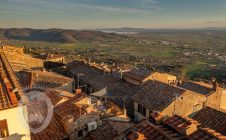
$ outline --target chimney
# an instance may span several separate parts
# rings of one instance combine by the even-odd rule
[[[178,86],[183,83],[182,82],[181,80],[177,80],[177,86]]]
[[[124,109],[124,118],[127,118],[127,111],[128,110]]]
[[[81,94],[82,92],[80,88],[77,88],[76,90],[76,94]]]
[[[188,136],[198,130],[198,125],[200,124],[196,121],[187,117],[183,117],[178,115],[174,115],[174,116],[169,118],[165,120],[164,119],[164,124],[165,124],[171,127],[180,134],[186,136]]]
[[[164,115],[162,113],[155,111],[154,111],[150,114],[150,118],[154,121],[155,124],[160,124],[163,119],[164,119]]]

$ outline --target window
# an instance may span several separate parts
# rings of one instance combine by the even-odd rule
[[[9,136],[8,128],[7,123],[7,121],[5,120],[0,120],[0,138],[4,138],[8,136]]]
[[[78,137],[83,137],[83,130],[79,130],[78,133]]]
[[[138,104],[138,112],[142,114],[144,116],[146,116],[146,108],[145,108],[142,106]]]

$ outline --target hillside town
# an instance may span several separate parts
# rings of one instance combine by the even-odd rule
[[[172,74],[153,70],[120,66],[94,62],[90,59],[74,59],[67,60],[66,56],[48,53],[36,58],[25,52],[24,48],[9,46],[2,44],[0,50],[0,133],[0,140],[107,140],[105,139],[114,140],[226,140],[226,89],[218,84],[215,76],[210,81],[201,79],[194,81],[186,80]],[[186,52],[186,55],[192,55],[192,52]],[[166,45],[170,42],[161,42]]]

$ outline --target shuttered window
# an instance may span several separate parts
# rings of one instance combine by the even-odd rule
[[[138,104],[138,112],[142,114],[144,116],[146,116],[146,108],[145,108],[142,106]]]
[[[7,120],[0,120],[0,138],[4,138],[8,136],[9,135],[7,123]]]

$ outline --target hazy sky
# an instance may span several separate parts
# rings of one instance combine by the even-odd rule
[[[37,28],[60,28],[73,29],[96,28],[126,27],[155,28],[172,28],[195,27],[226,27],[226,0],[0,0],[0,28],[18,27],[20,28],[24,27]]]

